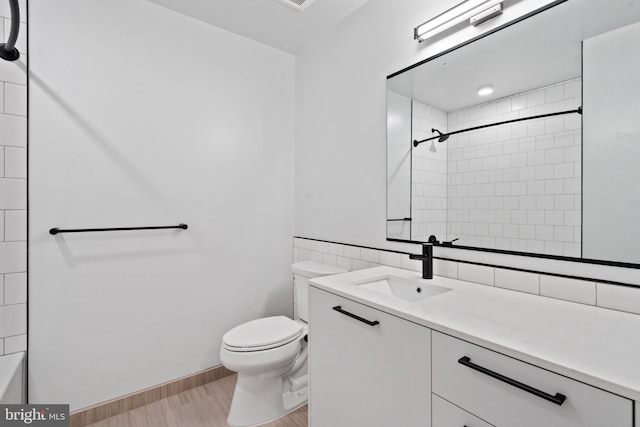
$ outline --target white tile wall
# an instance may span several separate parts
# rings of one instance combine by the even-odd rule
[[[4,354],[9,354],[24,351],[27,349],[27,334],[22,334],[18,335],[4,338]]]
[[[333,266],[337,266],[337,256],[332,254],[327,253],[323,253],[322,258],[322,263],[328,265]]]
[[[27,178],[26,173],[26,168],[27,164],[26,157],[26,148],[16,147],[5,147],[4,152],[5,167],[4,168],[4,176],[8,178]]]
[[[559,277],[543,275],[540,278],[540,294],[544,296],[548,296],[553,298],[567,300],[592,305],[596,305],[596,283],[587,281]]]
[[[471,264],[465,263],[460,263],[458,266],[458,279],[460,280],[473,282],[485,285],[494,286],[494,268],[490,267]]]
[[[436,140],[423,143],[412,149],[412,219],[411,228],[412,239],[427,241],[429,235],[442,236],[446,231],[447,185],[447,147]],[[447,133],[447,114],[443,111],[414,100],[412,104],[412,140],[422,140],[437,135],[437,133],[432,133],[432,129],[438,129],[443,133]]]
[[[352,268],[350,269],[355,270],[359,270],[368,268],[372,267],[370,263],[365,261],[354,259],[352,259],[351,262]]]
[[[316,244],[316,250],[320,252],[326,253],[329,252],[329,244],[325,242],[319,241],[317,241]]]
[[[434,274],[437,275],[457,279],[458,277],[458,262],[439,260],[434,260]]]
[[[26,242],[0,242],[0,274],[26,271]]]
[[[5,220],[4,225],[6,229],[4,237],[4,240],[10,242],[26,241],[27,219],[26,210],[8,210],[4,212],[4,218]]]
[[[538,274],[496,268],[495,271],[495,286],[497,287],[519,291],[534,294],[540,294],[540,280]]]
[[[26,116],[27,110],[27,95],[26,86],[10,83],[5,83],[4,112],[7,114],[22,116]]]
[[[329,246],[329,252],[334,255],[339,256],[343,256],[344,254],[344,245],[330,243]]]
[[[5,274],[4,293],[4,305],[25,304],[27,301],[27,286],[26,273]]]
[[[353,269],[352,266],[352,258],[338,257],[337,260],[337,266],[344,269],[349,270],[349,271]]]
[[[360,259],[360,248],[358,247],[345,245],[344,248],[344,256],[348,258],[356,259]]]
[[[27,126],[26,117],[15,116],[0,114],[0,146],[13,146],[26,147],[27,136],[26,134]],[[0,87],[4,87],[3,86],[0,82]]]
[[[542,273],[518,271],[495,267],[475,265],[470,263],[435,259],[434,264],[434,274],[484,285],[496,286],[504,289],[522,292],[584,304],[633,313],[640,314],[640,287],[628,287],[553,276]],[[384,265],[416,271],[422,271],[422,263],[418,260],[411,260],[408,254],[380,249],[363,248],[347,244],[330,243],[319,247],[328,251],[342,246],[344,256],[336,256],[336,265],[349,270],[354,270]],[[294,262],[311,259],[324,259],[325,255],[334,255],[329,252],[321,252],[305,249],[311,247],[317,248],[316,241],[302,238],[294,238]],[[369,261],[375,252],[379,258],[379,263]],[[23,279],[16,277],[12,277],[5,280],[18,281]],[[415,254],[421,252],[417,245]]]
[[[380,264],[400,268],[402,267],[402,254],[384,251],[380,251]]]
[[[17,47],[21,53],[21,58],[19,60],[18,65],[15,63],[7,61],[0,61],[0,80],[4,82],[12,83],[16,84],[25,85],[27,80],[22,66],[26,66],[26,62],[27,56],[22,54],[25,51]],[[21,28],[20,30],[21,32],[25,29]],[[1,40],[6,40],[6,37]]]
[[[26,180],[22,179],[0,178],[0,209],[26,209]]]
[[[423,143],[412,151],[412,239],[426,240],[431,233],[441,239],[460,238],[458,244],[577,257],[581,256],[581,205],[580,201],[581,151],[581,121],[578,113],[507,125],[451,136],[445,144]],[[430,129],[437,128],[443,132],[523,117],[578,108],[581,103],[581,82],[579,78],[495,101],[447,113],[414,100],[412,117],[413,139],[423,139],[433,136]]]
[[[0,354],[7,354],[25,350],[27,341],[26,328],[27,281],[26,272],[26,231],[27,153],[27,93],[26,62],[27,58],[26,45],[26,26],[23,22],[16,47],[20,50],[21,56],[19,60],[14,62],[0,61],[0,295]],[[0,2],[0,32],[5,40],[10,27],[8,2]],[[26,2],[21,0],[22,11],[21,15],[26,21]]]
[[[0,337],[8,337],[26,333],[26,304],[18,304],[16,305],[6,305],[0,307]]]
[[[577,197],[581,193],[580,182],[581,123],[579,114],[568,115],[515,123],[453,136],[448,139],[447,236],[460,238],[459,244],[464,245],[580,257],[580,237],[581,206]],[[448,113],[449,131],[530,116],[574,109],[581,105],[579,78],[485,104]],[[483,114],[472,114],[481,110]]]
[[[597,283],[597,305],[603,307],[610,308],[637,314],[640,314],[640,292],[635,288],[616,286],[607,284]]]
[[[368,262],[376,263],[380,263],[380,251],[371,249],[363,248],[361,248],[361,259]]]

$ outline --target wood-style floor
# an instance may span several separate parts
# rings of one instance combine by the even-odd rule
[[[89,425],[89,427],[229,427],[226,421],[236,381],[236,374],[221,379],[133,410]],[[308,406],[306,405],[297,410],[273,422],[263,425],[267,427],[308,427]]]

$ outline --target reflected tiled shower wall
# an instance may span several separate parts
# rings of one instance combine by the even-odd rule
[[[447,213],[447,148],[446,143],[440,143],[436,140],[420,144],[412,149],[412,225],[412,239],[426,241],[431,233],[443,239],[447,229],[446,217]],[[412,100],[412,139],[420,141],[438,135],[431,130],[436,129],[443,133],[447,133],[447,113],[422,103]]]
[[[27,249],[26,243],[27,237],[27,128],[26,25],[22,21],[19,38],[16,45],[22,56],[15,62],[0,61],[0,356],[26,350],[27,340],[27,275],[26,271]],[[6,41],[10,28],[10,10],[7,2],[0,2],[0,31],[2,41]],[[26,20],[26,2],[21,1],[21,20]]]
[[[577,257],[581,257],[581,115],[574,113],[554,117],[514,123],[453,135],[445,143],[427,142],[413,149],[412,180],[412,239],[424,240],[433,233],[441,240],[459,238],[457,244],[472,246]],[[412,129],[415,139],[432,137],[431,128],[452,132],[462,129],[531,116],[576,109],[581,105],[581,79],[577,78],[494,101],[447,113],[418,102],[413,103]]]
[[[508,124],[452,136],[448,142],[448,189],[447,231],[450,238],[461,238],[457,244],[576,257],[581,257],[581,115],[574,113],[570,114]],[[577,109],[581,104],[581,80],[577,78],[458,111],[448,112],[448,123],[450,131],[520,118]]]

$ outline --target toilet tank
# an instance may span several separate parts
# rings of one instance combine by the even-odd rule
[[[308,260],[295,263],[291,266],[294,278],[294,319],[299,319],[308,322],[308,280],[312,278],[347,272],[348,270],[334,266],[327,265]]]

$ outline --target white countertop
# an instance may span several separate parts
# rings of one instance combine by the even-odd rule
[[[311,285],[443,333],[459,338],[634,400],[640,401],[640,316],[606,309],[573,303],[436,276],[431,280],[421,280],[421,273],[390,267],[382,266],[363,270],[312,279]],[[413,279],[453,289],[448,292],[417,302],[410,302],[359,287],[351,283],[386,275]]]

